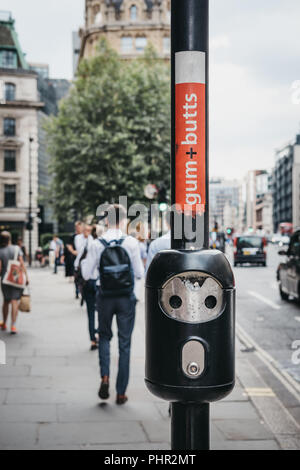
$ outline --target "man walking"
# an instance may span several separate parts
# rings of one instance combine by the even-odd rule
[[[53,274],[57,274],[58,270],[58,266],[61,264],[61,260],[63,255],[64,247],[63,241],[56,235],[54,235],[52,240],[50,244],[50,250],[54,252],[55,260],[54,266],[54,270]]]
[[[74,264],[77,290],[81,293],[82,299],[82,305],[85,300],[87,309],[89,331],[91,343],[91,351],[94,351],[98,349],[96,334],[99,331],[95,327],[96,296],[96,283],[98,276],[98,270],[95,269],[91,278],[83,280],[82,275],[82,265],[95,238],[91,235],[93,226],[86,224],[84,227],[83,234],[85,242],[82,246],[77,256]]]
[[[126,390],[128,385],[129,377],[131,338],[135,321],[136,300],[134,294],[134,278],[140,279],[144,273],[138,241],[130,236],[126,236],[127,213],[122,206],[116,204],[109,207],[107,211],[108,229],[101,239],[97,239],[93,242],[86,258],[82,263],[82,272],[84,279],[88,280],[92,277],[95,267],[99,269],[98,311],[99,317],[99,348],[100,370],[102,379],[99,392],[99,397],[104,400],[109,398],[110,356],[110,342],[112,338],[112,324],[113,316],[116,315],[119,341],[119,363],[116,387],[117,395],[116,403],[121,405],[127,402]]]

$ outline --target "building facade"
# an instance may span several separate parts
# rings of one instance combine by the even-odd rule
[[[241,183],[236,180],[231,181],[220,178],[211,178],[209,186],[210,210],[210,227],[212,228],[216,222],[220,229],[233,228],[237,231],[241,230],[243,214],[242,193]]]
[[[34,71],[30,70],[20,47],[11,14],[7,12],[0,12],[0,230],[7,230],[12,232],[14,242],[18,237],[22,237],[27,248],[29,236],[27,224],[30,220],[29,211],[31,191],[31,216],[33,221],[32,240],[32,248],[36,249],[38,241],[38,114],[43,105],[39,98],[37,83],[37,75]]]
[[[169,59],[170,55],[170,0],[86,0],[85,5],[85,26],[79,33],[81,38],[80,59],[94,56],[96,52],[96,48],[98,43],[101,38],[106,38],[112,47],[125,59],[131,59],[140,56],[144,51],[147,45],[152,44],[161,59]]]
[[[275,167],[273,171],[273,210],[274,232],[277,232],[279,227],[280,223],[292,223],[295,228],[300,226],[300,135],[297,135],[295,142],[286,146],[276,153]]]
[[[266,234],[271,234],[273,231],[273,210],[272,187],[272,178],[271,173],[265,170],[250,170],[247,175],[245,180],[246,192],[246,206],[245,229]]]

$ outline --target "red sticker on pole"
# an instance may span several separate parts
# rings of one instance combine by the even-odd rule
[[[175,97],[176,116],[175,119],[175,170],[176,180],[175,185],[176,189],[175,196],[178,209],[186,213],[201,214],[205,213],[206,193],[206,107],[205,58],[205,53],[196,51],[176,52],[175,63],[176,74]]]

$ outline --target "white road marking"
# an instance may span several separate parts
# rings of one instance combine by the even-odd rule
[[[296,321],[300,322],[300,316],[296,316],[295,319]]]
[[[250,397],[255,397],[253,396],[262,397],[274,397],[276,396],[272,389],[270,388],[256,388],[250,387],[252,388],[245,388],[245,394],[243,395],[247,395]]]
[[[300,404],[300,384],[289,375],[286,371],[282,369],[280,365],[272,356],[259,346],[253,338],[237,323],[237,335],[239,339],[248,349],[255,348],[255,353],[260,359],[268,368],[273,374],[284,386],[296,399]],[[300,428],[299,424],[296,425]]]
[[[278,288],[278,284],[275,280],[275,282],[272,282],[270,285],[271,288],[275,290],[279,289]]]
[[[248,293],[252,296],[256,298],[262,302],[268,305],[274,309],[276,310],[280,310],[281,307],[277,304],[260,294],[256,292],[252,291],[248,291]]]

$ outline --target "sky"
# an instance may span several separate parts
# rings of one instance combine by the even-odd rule
[[[222,176],[228,178],[241,178],[251,169],[271,169],[274,163],[275,149],[280,148],[293,139],[300,130],[300,100],[293,100],[293,84],[300,80],[300,0],[210,0],[210,176]],[[84,0],[0,0],[0,9],[12,11],[21,45],[27,56],[27,61],[49,63],[51,77],[72,79],[72,32],[84,24]]]

